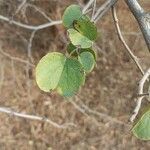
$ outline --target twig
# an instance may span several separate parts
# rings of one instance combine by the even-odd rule
[[[82,102],[82,104],[80,105],[76,104],[74,101],[70,101],[76,109],[85,115],[85,116],[89,117],[91,116],[87,114],[86,111],[91,114],[93,114],[105,119],[117,124],[123,125],[127,126],[126,125],[124,122],[117,120],[117,119],[110,116],[106,114],[99,112],[95,111],[91,109]]]
[[[129,55],[132,59],[135,64],[140,71],[143,76],[144,74],[144,72],[141,65],[140,64],[137,57],[133,54],[131,50],[125,41],[122,35],[118,21],[117,15],[116,12],[114,5],[112,8],[112,13],[114,21],[118,36],[120,40],[125,48]]]
[[[54,21],[44,13],[41,9],[34,5],[30,4],[26,4],[26,7],[32,7],[33,8],[42,15],[44,15],[42,16],[50,22]]]
[[[29,64],[31,67],[35,67],[35,65],[31,63],[30,63],[26,60],[16,57],[14,57],[5,52],[1,50],[0,49],[0,53],[6,57],[7,57],[12,60],[20,62],[25,64]]]
[[[37,30],[34,30],[31,34],[28,45],[27,49],[29,61],[31,60],[32,63],[33,61],[32,52],[31,48],[32,50],[32,45],[33,39]]]
[[[93,17],[93,19],[95,23],[108,11],[117,1],[118,0],[108,0],[100,7],[99,8]]]
[[[22,0],[21,4],[18,6],[20,7],[18,7],[13,16],[13,18],[15,14],[16,16],[17,12],[18,14],[19,12],[24,6],[27,1],[28,0]]]
[[[20,113],[13,111],[9,108],[4,107],[0,107],[0,112],[7,113],[8,114],[22,118],[24,118],[32,120],[36,120],[46,122],[57,128],[68,128],[70,126],[75,127],[77,126],[73,123],[66,123],[61,125],[56,123],[56,122],[53,121],[45,117],[42,117],[33,115],[29,115],[24,113]]]
[[[145,83],[148,78],[149,78],[150,74],[150,67],[146,72],[142,78],[139,83],[138,91],[138,95],[142,95],[143,94],[144,86]],[[133,122],[138,114],[139,110],[140,110],[142,101],[145,96],[141,96],[137,98],[136,102],[136,106],[131,117],[130,116],[130,121]]]
[[[96,0],[94,0],[93,4],[93,8],[92,13],[91,21],[94,21],[94,16],[96,8]]]
[[[87,106],[84,104],[82,104],[82,107],[89,112],[89,113],[94,114],[100,117],[115,123],[123,125],[127,125],[123,122],[118,120],[117,119],[110,116],[106,114],[99,112],[95,111],[91,109]]]
[[[2,87],[4,82],[5,76],[5,69],[4,71],[5,65],[4,67],[5,64],[1,62],[0,69],[0,93],[1,95]],[[1,60],[1,56],[0,58]]]
[[[39,30],[50,27],[54,25],[58,25],[62,23],[62,21],[61,20],[49,22],[47,23],[35,26],[31,25],[24,24],[10,19],[1,15],[0,16],[0,20],[8,22],[11,24],[13,24],[26,29],[33,30]]]
[[[82,11],[82,13],[84,13],[85,14],[87,10],[91,7],[92,3],[96,0],[89,0],[89,1],[84,7]]]

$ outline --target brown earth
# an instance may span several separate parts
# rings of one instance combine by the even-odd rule
[[[78,127],[72,127],[65,129],[59,129],[47,123],[18,118],[12,115],[7,115],[0,112],[0,150],[150,150],[150,142],[141,141],[134,137],[131,132],[131,124],[127,123],[135,104],[134,98],[136,94],[137,84],[141,75],[118,39],[113,22],[111,12],[108,12],[97,24],[100,35],[96,42],[99,48],[97,64],[93,72],[88,75],[85,84],[80,90],[77,95],[70,99],[66,100],[60,96],[53,92],[48,94],[39,90],[35,82],[34,67],[27,69],[28,65],[17,61],[13,61],[8,57],[1,53],[0,54],[0,107],[9,107],[18,112],[23,112],[47,117],[52,120],[60,124],[71,122],[75,123]],[[150,66],[150,56],[135,19],[124,2],[120,0],[117,6],[117,11],[120,24],[125,39],[129,46],[139,59],[145,69]],[[66,32],[62,25],[48,28],[37,32],[34,38],[32,48],[32,54],[34,61],[35,65],[43,55],[51,51],[59,51],[65,53],[66,43]],[[7,52],[11,57],[18,57],[27,60],[27,45],[30,35],[29,31],[7,23],[0,22],[0,39],[1,51]],[[30,2],[34,5],[41,8],[47,15],[55,20],[59,19],[66,6],[73,3],[77,3],[77,1],[66,0],[62,1],[51,0],[43,1],[38,0]],[[14,20],[31,24],[40,24],[47,21],[32,9],[27,9],[26,14],[22,11],[14,17]],[[0,14],[7,16],[11,16],[15,11],[20,1],[1,0],[0,3]],[[74,100],[75,103],[82,108],[86,105],[90,109],[83,112],[79,111],[70,100]],[[148,11],[150,7],[150,2],[142,0],[142,4]],[[103,2],[99,0],[98,7]],[[142,107],[147,105],[146,100]]]

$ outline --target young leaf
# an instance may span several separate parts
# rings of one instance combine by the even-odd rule
[[[145,113],[144,114],[133,128],[132,131],[135,136],[143,140],[150,140],[150,110],[149,110]]]
[[[63,25],[67,28],[71,28],[73,26],[73,22],[74,20],[78,20],[82,15],[82,12],[79,6],[77,5],[69,5],[71,6],[67,7],[64,13],[62,18],[63,22]]]
[[[86,37],[81,34],[77,31],[73,29],[69,29],[68,31],[70,40],[71,40],[71,43],[76,46],[80,46],[82,48],[90,48],[92,46],[93,42]]]
[[[58,85],[57,89],[58,93],[59,93],[64,96],[72,96],[76,93],[80,86],[84,84],[85,78],[85,76],[84,71],[82,66],[77,59],[73,59],[67,58],[65,63],[63,71],[59,82]]]
[[[92,41],[96,40],[97,36],[97,29],[94,23],[90,21],[87,17],[82,17],[78,20],[75,20],[73,26],[74,24],[74,28],[83,35]]]
[[[46,92],[50,92],[48,91],[55,89],[57,86],[64,67],[65,61],[66,59],[63,54],[55,52],[51,53],[49,53],[42,58],[39,62],[36,68],[36,81],[40,89]]]
[[[82,52],[79,56],[78,58],[81,64],[82,64],[85,71],[86,72],[88,73],[91,72],[94,67],[95,63],[95,59],[92,53],[91,53],[87,51],[88,52]]]

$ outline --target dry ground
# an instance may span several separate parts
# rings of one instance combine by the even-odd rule
[[[83,108],[85,105],[91,109],[83,113],[69,101],[72,99],[66,100],[55,93],[47,94],[39,90],[35,82],[34,68],[30,68],[27,76],[27,65],[20,62],[14,61],[0,53],[0,106],[9,107],[16,111],[45,116],[60,124],[67,122],[73,122],[78,126],[65,129],[59,129],[47,123],[37,121],[33,121],[17,118],[12,115],[8,115],[0,113],[0,150],[150,150],[150,142],[146,142],[138,140],[131,134],[130,129],[131,125],[128,123],[128,119],[135,105],[134,98],[136,93],[137,83],[141,76],[138,70],[133,63],[118,39],[112,19],[111,12],[109,12],[97,24],[100,34],[96,44],[99,46],[97,64],[93,72],[88,75],[85,86],[83,86],[79,92],[72,100],[79,106]],[[145,69],[150,65],[150,57],[144,41],[137,24],[135,20],[124,2],[120,0],[117,6],[117,11],[122,31],[126,41],[133,51],[140,59],[140,61]],[[30,35],[30,31],[0,21],[0,38],[1,50],[6,52],[13,57],[18,57],[27,60],[27,45]],[[42,30],[37,32],[34,38],[32,48],[32,53],[34,60],[35,65],[43,55],[50,51],[59,51],[64,53],[66,47],[65,42],[66,32],[63,27],[61,25]],[[78,2],[71,0],[51,0],[43,1],[38,0],[36,1],[28,1],[41,8],[46,14],[54,19],[59,19],[65,7],[70,4]],[[23,11],[16,15],[15,19],[21,22],[25,21],[31,24],[38,24],[47,21],[32,9],[27,9],[25,15]],[[7,16],[11,16],[15,11],[19,3],[17,0],[2,0],[0,3],[0,14]],[[148,10],[150,7],[150,2],[142,0],[142,5]],[[100,0],[98,6],[103,2]]]

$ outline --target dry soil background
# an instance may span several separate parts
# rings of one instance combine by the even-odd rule
[[[111,10],[96,24],[99,30],[99,36],[97,40],[98,50],[97,48],[98,56],[97,65],[92,73],[88,75],[85,86],[83,86],[76,96],[68,100],[63,99],[62,97],[53,92],[49,94],[43,92],[39,90],[35,82],[34,67],[27,70],[27,64],[12,60],[2,52],[8,53],[11,57],[18,57],[27,60],[27,47],[31,32],[25,29],[0,21],[0,51],[2,51],[0,54],[0,107],[9,107],[16,111],[43,116],[45,116],[60,124],[67,122],[73,122],[78,126],[65,129],[59,129],[47,123],[17,118],[12,115],[7,115],[0,112],[0,150],[150,150],[150,142],[146,142],[138,140],[131,134],[128,119],[135,105],[134,98],[136,93],[137,83],[141,76],[139,72],[125,51],[117,36],[112,19]],[[140,61],[145,69],[150,66],[150,56],[137,24],[135,20],[123,0],[120,0],[116,7],[121,28],[126,41],[133,51],[140,59]],[[33,62],[35,66],[41,57],[48,52],[53,51],[59,51],[65,53],[66,43],[66,32],[62,25],[58,25],[37,32],[33,40],[32,50]],[[0,14],[11,18],[14,14],[13,19],[29,24],[40,24],[47,21],[31,6],[21,10],[18,14],[14,15],[20,3],[20,0],[0,0]],[[27,2],[43,10],[47,15],[55,20],[59,20],[66,6],[73,3],[79,3],[84,4],[80,0],[28,0]],[[150,0],[140,1],[145,9],[150,10]],[[77,105],[84,109],[89,108],[91,109],[81,113]],[[99,6],[105,1],[99,0],[97,5]],[[75,103],[70,103],[71,99]]]

